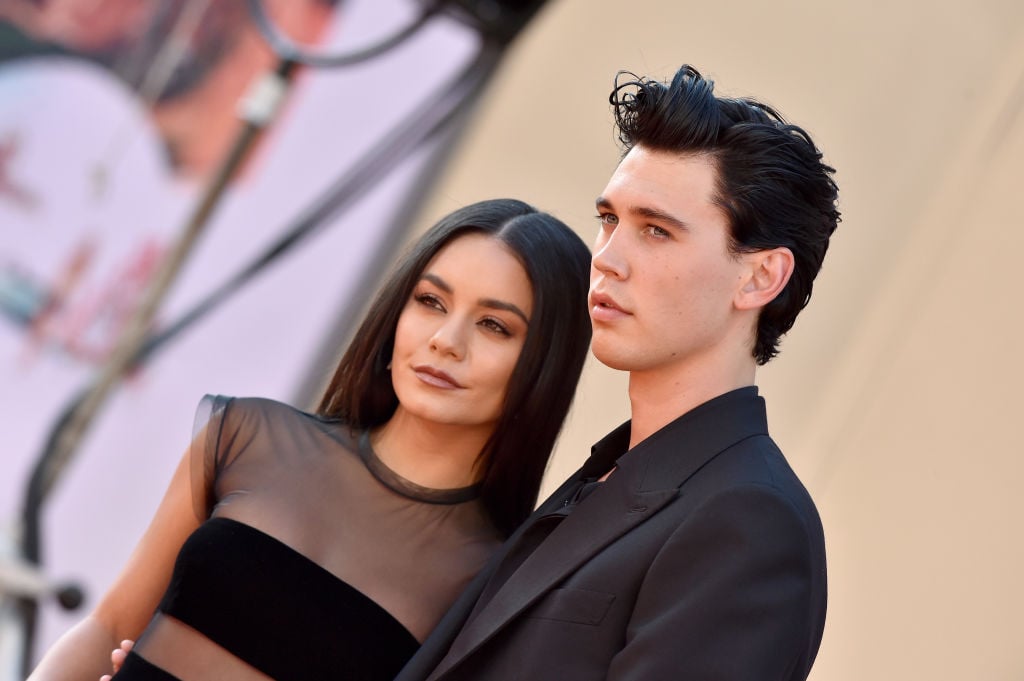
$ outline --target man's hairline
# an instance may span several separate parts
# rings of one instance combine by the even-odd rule
[[[729,254],[735,258],[739,258],[742,254],[764,249],[745,249],[743,245],[736,237],[733,216],[728,203],[724,198],[724,180],[722,172],[721,154],[719,149],[682,150],[654,147],[638,142],[625,148],[616,167],[618,167],[630,152],[638,147],[648,152],[672,155],[682,159],[705,159],[709,164],[714,174],[713,181],[713,191],[710,202],[720,210],[728,229],[728,242],[727,246]]]

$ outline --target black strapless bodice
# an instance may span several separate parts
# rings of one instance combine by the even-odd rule
[[[419,646],[415,638],[388,612],[354,588],[282,542],[249,525],[226,518],[214,518],[204,523],[182,546],[170,585],[158,609],[200,632],[237,657],[278,681],[330,678],[361,679],[392,679]]]

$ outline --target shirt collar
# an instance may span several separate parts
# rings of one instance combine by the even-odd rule
[[[629,449],[631,420],[622,424],[592,446],[591,455],[579,472],[582,478],[601,476],[616,464],[622,466],[620,459],[635,458],[633,453],[640,453],[656,447],[667,438],[673,441],[704,440],[731,437],[732,430],[728,417],[745,405],[756,402],[753,410],[756,421],[753,425],[755,430],[767,434],[767,422],[764,413],[763,399],[759,397],[757,386],[746,386],[728,392],[711,399],[686,412],[636,445],[633,449]]]

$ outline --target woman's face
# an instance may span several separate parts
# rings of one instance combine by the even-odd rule
[[[532,288],[527,275],[519,261],[503,243],[487,235],[472,233],[454,239],[438,252],[425,268],[398,320],[391,369],[392,382],[402,410],[413,416],[441,424],[493,428],[500,416],[508,383],[523,346],[532,310]]]

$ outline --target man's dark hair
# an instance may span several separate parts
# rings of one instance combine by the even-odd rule
[[[732,251],[736,254],[780,247],[789,247],[795,258],[794,272],[784,290],[760,312],[753,355],[763,365],[778,353],[778,343],[810,299],[813,281],[821,267],[832,234],[840,220],[833,168],[822,162],[822,155],[804,129],[787,123],[774,109],[753,99],[715,97],[714,84],[689,65],[683,65],[669,84],[645,79],[628,72],[619,72],[611,98],[619,137],[627,152],[636,145],[653,151],[708,155],[717,169],[715,202],[723,208],[730,222]]]

